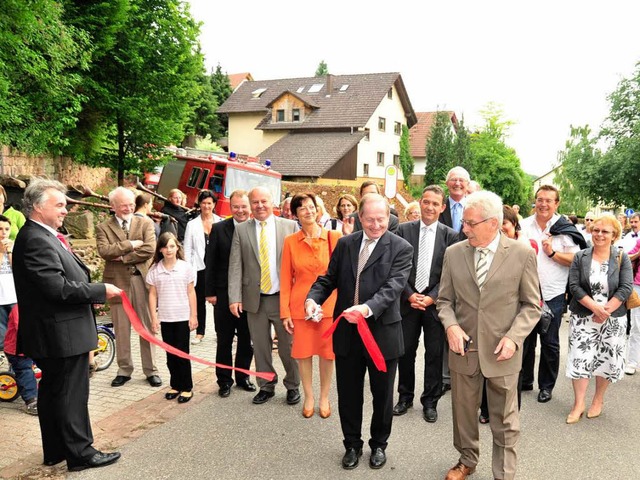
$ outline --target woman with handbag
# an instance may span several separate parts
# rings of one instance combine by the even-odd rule
[[[569,287],[573,297],[569,307],[571,312],[566,374],[572,380],[574,392],[574,405],[566,420],[567,425],[577,423],[584,413],[586,392],[590,377],[596,376],[596,390],[587,414],[590,419],[601,415],[605,393],[609,385],[624,377],[624,357],[626,338],[626,302],[632,291],[632,266],[627,255],[613,247],[613,243],[619,239],[621,234],[621,226],[615,216],[606,214],[595,220],[591,229],[593,246],[575,254],[569,273]]]
[[[331,254],[342,233],[321,228],[316,222],[317,208],[315,196],[310,193],[295,195],[291,202],[291,211],[301,224],[301,230],[285,238],[283,246],[280,275],[280,315],[285,328],[293,337],[291,356],[298,361],[300,374],[304,394],[303,417],[308,418],[314,414],[314,397],[312,383],[313,355],[319,355],[320,387],[319,413],[322,418],[330,417],[329,393],[333,369],[334,357],[331,337],[323,340],[322,335],[331,325],[337,292],[333,293],[322,306],[322,316],[305,318],[304,303],[310,289],[318,276],[326,274]]]

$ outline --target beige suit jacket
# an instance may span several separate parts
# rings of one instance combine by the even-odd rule
[[[482,291],[477,286],[474,257],[475,249],[467,240],[449,247],[445,253],[437,306],[439,317],[445,329],[457,323],[473,341],[468,352],[463,356],[449,352],[449,365],[451,370],[467,375],[473,375],[480,370],[484,376],[489,378],[519,373],[522,362],[522,343],[540,319],[540,294],[535,251],[525,243],[512,240],[502,234]],[[497,362],[494,352],[500,340],[504,335],[516,343],[517,349],[513,357],[505,361]]]
[[[236,226],[232,242],[229,264],[229,279],[228,283],[229,303],[242,303],[244,312],[257,313],[260,303],[260,286],[261,272],[259,258],[259,249],[256,234],[256,224],[253,218]],[[276,235],[277,275],[280,276],[281,254],[285,237],[296,232],[298,228],[297,222],[279,217],[275,217]]]
[[[122,289],[128,289],[134,268],[140,272],[144,279],[152,262],[156,246],[156,239],[152,220],[146,217],[132,216],[128,240],[116,218],[113,216],[96,227],[96,242],[99,255],[106,261],[103,277],[103,282],[112,283]],[[145,243],[138,249],[134,251],[131,240],[141,240]],[[122,257],[122,261],[115,260]]]

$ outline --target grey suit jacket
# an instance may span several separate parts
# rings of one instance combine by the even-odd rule
[[[259,259],[259,249],[256,234],[256,222],[253,218],[235,227],[231,248],[229,263],[229,281],[228,286],[229,304],[241,302],[245,312],[257,313],[260,303],[260,287],[261,271]],[[280,276],[281,253],[285,237],[299,230],[297,222],[279,217],[275,217],[276,235],[277,275]]]
[[[449,365],[451,370],[467,375],[475,374],[479,367],[483,375],[489,378],[519,373],[522,362],[522,343],[540,319],[540,297],[536,253],[530,246],[501,235],[499,244],[482,290],[478,286],[475,272],[474,249],[467,240],[449,247],[445,254],[437,304],[439,317],[445,329],[457,323],[473,341],[470,351],[463,356],[449,352]],[[494,351],[503,336],[510,338],[517,346],[516,352],[511,359],[497,363]]]

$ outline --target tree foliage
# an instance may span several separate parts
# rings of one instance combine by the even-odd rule
[[[474,168],[473,159],[471,149],[471,136],[464,123],[464,117],[462,117],[458,124],[454,141],[454,161],[455,165],[464,167],[472,176]]]
[[[471,134],[472,179],[478,181],[483,189],[491,191],[501,196],[505,204],[528,204],[532,197],[532,182],[522,169],[520,161],[514,149],[508,146],[504,141],[512,122],[503,120],[501,110],[494,104],[490,104],[481,112],[485,121],[484,127],[477,133]]]
[[[455,165],[454,135],[452,127],[451,119],[448,112],[437,112],[435,121],[428,136],[426,146],[426,161],[424,181],[425,186],[433,184],[444,184],[447,172]]]
[[[596,138],[591,135],[591,131],[588,126],[580,127],[571,127],[570,137],[566,142],[564,151],[560,152],[557,172],[554,178],[554,182],[561,192],[561,201],[559,209],[561,213],[583,216],[590,209],[592,202],[588,193],[593,175],[593,171],[600,159],[601,153],[595,146]]]
[[[320,77],[329,74],[328,66],[324,60],[321,60],[317,68],[315,73],[315,77]]]
[[[409,129],[406,125],[402,125],[402,133],[399,141],[400,151],[399,160],[401,169],[403,173],[404,183],[407,187],[410,187],[411,176],[414,168],[414,160],[410,152]]]
[[[40,153],[57,149],[65,143],[64,132],[75,125],[83,97],[76,90],[82,79],[80,72],[86,68],[90,50],[87,35],[82,31],[63,22],[61,4],[52,0],[35,0],[28,2],[17,0],[3,0],[0,18],[0,144],[10,145],[31,153]]]
[[[588,127],[572,128],[567,150],[562,158],[562,177],[564,182],[569,182],[584,196],[588,197],[592,202],[615,206],[625,205],[635,207],[640,206],[640,190],[637,185],[638,173],[640,169],[640,62],[632,76],[621,80],[615,91],[608,96],[610,111],[598,136],[592,136]],[[603,152],[596,145],[602,145],[607,150]]]
[[[215,71],[211,75],[211,83],[213,94],[216,104],[216,109],[226,101],[230,97],[233,92],[228,75],[222,71],[220,64],[218,64]],[[212,132],[212,139],[216,140],[220,138],[228,135],[228,115],[224,114],[217,114],[217,121],[213,123],[211,128]]]
[[[164,159],[155,146],[181,142],[194,107],[193,99],[202,93],[203,58],[198,45],[199,26],[190,15],[187,4],[178,0],[128,0],[126,17],[115,34],[109,54],[94,58],[88,81],[88,98],[84,105],[83,114],[92,119],[90,130],[93,134],[91,144],[78,149],[74,153],[85,152],[79,159],[91,165],[109,167],[117,171],[118,183],[122,184],[125,172],[139,172],[152,167]],[[82,145],[82,140],[76,136],[77,143]],[[93,147],[100,147],[97,155]]]

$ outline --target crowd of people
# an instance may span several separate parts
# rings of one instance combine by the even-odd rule
[[[573,384],[574,400],[566,424],[599,417],[604,409],[606,388],[640,368],[640,308],[627,309],[632,292],[640,293],[640,274],[633,265],[640,255],[640,214],[623,218],[587,212],[584,227],[558,214],[560,191],[549,184],[537,189],[531,216],[521,217],[518,206],[504,205],[498,194],[482,190],[463,167],[455,167],[446,175],[446,191],[436,184],[425,187],[420,198],[406,206],[403,223],[373,180],[361,184],[359,200],[348,194],[341,195],[332,211],[312,192],[285,197],[276,216],[276,200],[266,187],[235,191],[229,196],[230,217],[224,220],[215,214],[216,194],[205,189],[197,196],[196,215],[189,218],[181,191],[172,189],[161,216],[153,222],[149,197],[119,186],[108,194],[114,215],[97,226],[96,242],[99,255],[105,260],[103,283],[90,283],[88,271],[59,230],[66,215],[65,187],[55,181],[35,179],[24,193],[25,219],[13,243],[14,219],[0,214],[0,338],[18,378],[27,413],[39,414],[45,465],[66,461],[70,470],[99,467],[116,462],[121,454],[95,450],[88,413],[90,354],[97,342],[92,304],[109,301],[116,337],[117,372],[111,387],[123,387],[132,379],[131,324],[121,296],[124,291],[144,327],[186,354],[205,339],[207,304],[213,305],[217,363],[240,369],[216,368],[219,397],[230,397],[233,385],[253,394],[253,404],[263,404],[275,397],[279,383],[272,352],[275,345],[283,367],[286,404],[302,403],[301,416],[328,418],[332,413],[329,395],[335,370],[339,415],[345,451],[342,468],[357,468],[364,449],[362,430],[365,375],[367,371],[373,402],[369,442],[369,467],[383,468],[394,418],[412,410],[417,388],[425,422],[438,422],[438,402],[450,389],[453,408],[453,442],[460,455],[445,479],[462,480],[474,472],[480,457],[480,424],[489,424],[493,437],[492,471],[495,479],[515,478],[521,392],[538,388],[537,402],[551,402],[560,369],[560,325],[569,307],[569,340],[565,373]],[[186,403],[194,396],[190,360],[166,353],[170,377],[165,399]],[[141,370],[150,387],[162,387],[154,344],[140,337]],[[255,385],[246,372],[254,361],[256,371],[274,374],[272,381],[258,377]],[[424,341],[424,372],[415,372],[420,336]],[[313,390],[313,360],[317,355],[320,392]],[[43,372],[38,391],[35,387],[32,359]],[[595,394],[588,403],[585,395],[590,378],[595,378]],[[540,358],[536,376],[535,357],[539,338]]]

